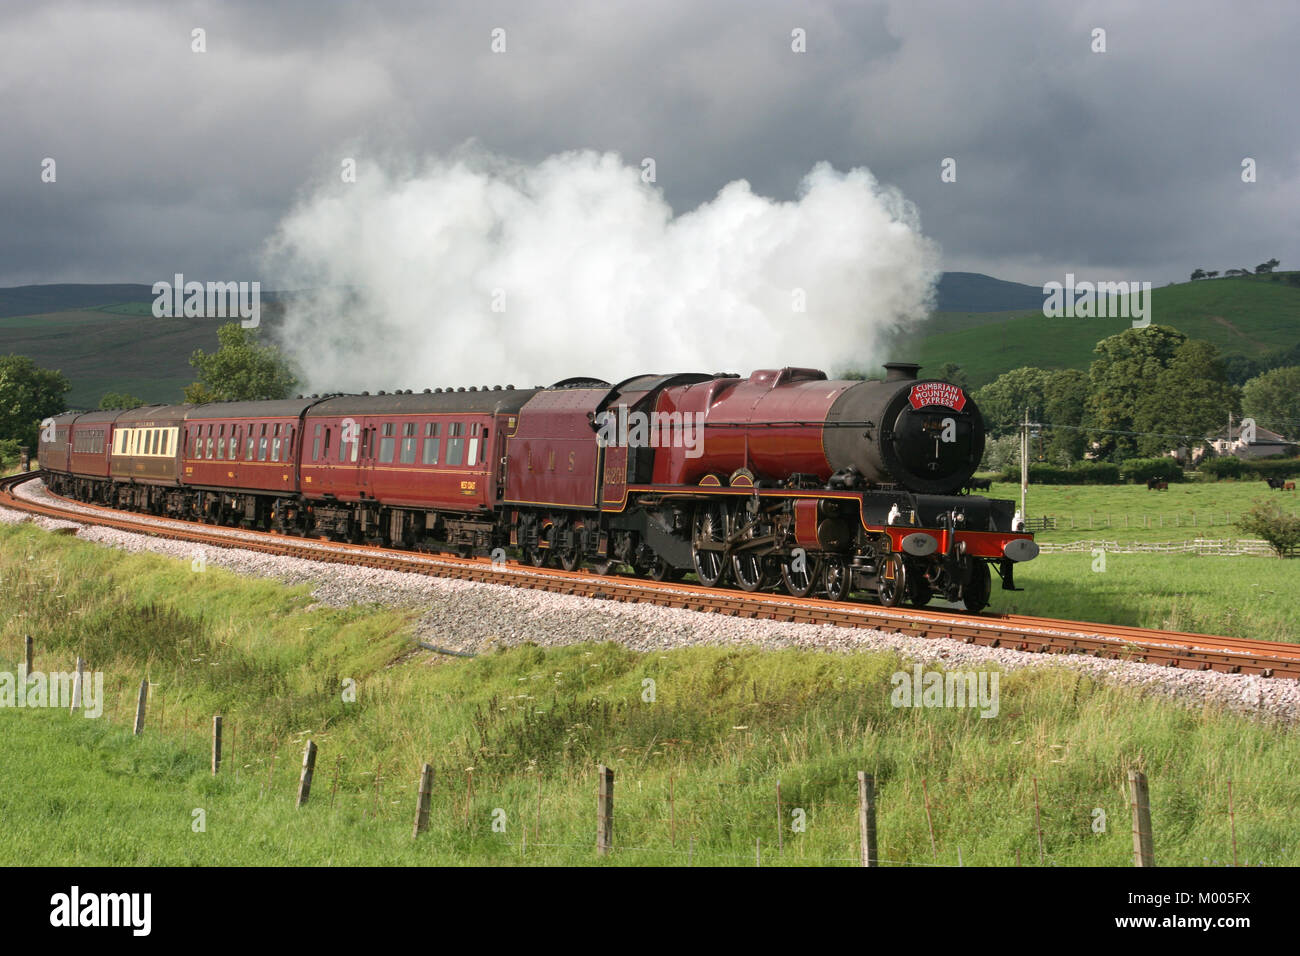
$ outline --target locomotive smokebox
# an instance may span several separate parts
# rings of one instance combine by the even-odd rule
[[[974,402],[961,387],[941,381],[917,379],[919,366],[911,363],[887,363],[885,381],[861,381],[841,392],[828,412],[823,440],[827,460],[834,472],[850,468],[875,483],[900,485],[915,492],[940,494],[955,493],[971,478],[983,455],[985,440],[984,423]]]

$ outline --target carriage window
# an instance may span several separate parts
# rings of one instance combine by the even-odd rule
[[[431,422],[425,424],[422,459],[422,464],[437,464],[439,460],[440,427],[438,423]]]
[[[481,426],[477,423],[471,424],[471,437],[469,443],[466,459],[466,464],[473,465],[477,463],[478,450],[480,439],[478,438]]]
[[[226,454],[225,425],[219,425],[217,447],[217,459],[225,460]]]
[[[327,428],[324,431],[324,442],[322,452],[323,460],[328,460],[331,436],[331,429]]]
[[[290,460],[290,456],[292,448],[294,429],[292,425],[286,425],[284,431],[284,437],[281,460],[286,462]]]
[[[276,424],[273,431],[273,436],[271,461],[280,461],[282,443],[281,432],[282,425]]]
[[[400,460],[404,464],[411,464],[415,462],[417,441],[416,434],[416,423],[404,423]]]
[[[206,452],[206,457],[211,460],[214,456],[214,443],[213,432],[214,426],[210,424],[207,427]]]
[[[267,433],[267,426],[264,422],[261,426],[258,444],[258,461],[265,461],[267,457],[268,444]]]
[[[355,452],[358,441],[355,424],[350,431],[346,426],[341,428],[340,441],[338,451],[338,461],[343,462],[347,460],[349,446],[352,447],[354,461],[355,459]],[[349,435],[351,439],[349,442]]]
[[[320,458],[321,442],[322,426],[317,424],[314,429],[312,460],[317,462]]]
[[[396,442],[395,435],[395,425],[392,423],[384,423],[382,426],[382,434],[380,444],[379,460],[387,463],[393,461]]]
[[[447,447],[446,465],[462,465],[464,448],[464,423],[451,423],[449,427]]]

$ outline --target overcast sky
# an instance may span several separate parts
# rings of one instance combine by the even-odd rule
[[[659,187],[677,215],[708,201],[728,182],[745,178],[760,195],[787,200],[819,160],[842,170],[863,166],[916,204],[923,232],[941,246],[943,269],[981,272],[1036,284],[1065,275],[1172,282],[1195,268],[1251,267],[1272,256],[1300,268],[1300,6],[1293,2],[1025,3],[551,2],[88,2],[0,5],[0,284],[158,280],[183,271],[189,279],[264,279],[263,246],[298,199],[338,171],[343,157],[417,161],[472,142],[527,164],[579,147],[619,152],[631,165],[653,156]],[[940,182],[941,161],[956,159],[956,183]],[[56,160],[56,182],[41,182],[43,159]],[[1242,160],[1257,163],[1257,182],[1242,183]],[[206,53],[192,52],[194,28],[206,30]],[[506,52],[492,53],[492,30],[505,30]],[[794,29],[806,30],[806,53],[791,50]],[[1096,28],[1105,29],[1106,52],[1092,52]]]

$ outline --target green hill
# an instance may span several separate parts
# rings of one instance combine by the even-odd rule
[[[1086,369],[1094,356],[1092,351],[1098,341],[1131,326],[1131,320],[1120,318],[1047,318],[1039,310],[1028,312],[975,313],[938,312],[913,334],[898,342],[892,356],[898,361],[915,361],[933,371],[946,362],[959,363],[975,386],[987,383],[1005,371],[1024,366]],[[1287,281],[1293,274],[1279,273],[1277,281],[1265,277],[1202,280],[1152,289],[1151,323],[1175,327],[1191,337],[1214,343],[1223,355],[1239,354],[1255,358],[1273,349],[1290,347],[1300,341],[1300,286]]]
[[[150,302],[121,302],[95,309],[76,309],[33,315],[0,317],[0,353],[30,356],[39,366],[62,371],[72,386],[67,402],[70,408],[95,408],[106,392],[127,392],[149,402],[179,402],[184,387],[196,379],[188,360],[194,349],[214,350],[217,345],[216,330],[230,319],[160,319],[153,317]],[[273,328],[280,309],[273,303],[262,303],[262,327]]]

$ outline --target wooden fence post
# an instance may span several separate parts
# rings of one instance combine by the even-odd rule
[[[937,849],[932,821],[928,792],[927,782],[926,778],[922,778],[922,784],[925,810],[930,841],[932,848],[932,856],[937,862]]]
[[[223,718],[219,715],[214,715],[213,719],[212,738],[212,760],[211,771],[213,775],[217,775],[220,766],[222,751],[222,728]]]
[[[138,736],[142,734],[144,728],[148,695],[148,680],[142,680],[139,691],[134,727],[134,735]]]
[[[417,809],[412,838],[416,838],[422,832],[427,831],[430,809],[431,792],[433,780],[433,769],[430,764],[424,763],[422,769],[417,794]]]
[[[1035,824],[1040,857],[1040,865],[1045,865],[1045,852],[1043,834],[1041,823],[1040,805],[1038,794],[1036,775],[1033,779],[1033,789],[1035,804]]]
[[[26,674],[31,675],[33,668],[34,648],[32,636],[28,635],[25,638],[25,656]]]
[[[783,812],[780,781],[776,781],[776,799],[777,821],[778,849],[778,854],[783,854]]]
[[[607,855],[612,847],[614,775],[611,769],[602,764],[598,766],[598,807],[597,830],[597,850],[601,856]]]
[[[860,849],[861,863],[862,867],[874,867],[879,865],[877,842],[875,796],[874,776],[863,772],[858,772]]]
[[[1153,836],[1150,812],[1148,784],[1145,775],[1141,771],[1129,770],[1130,795],[1132,808],[1134,859],[1134,865],[1140,867],[1155,867],[1153,845]]]
[[[308,740],[304,753],[303,763],[297,800],[297,805],[300,809],[308,801],[317,753],[317,747],[313,741]]]
[[[75,673],[72,688],[70,712],[74,713],[81,708],[82,703],[85,665],[84,659],[79,656],[76,659]]]

